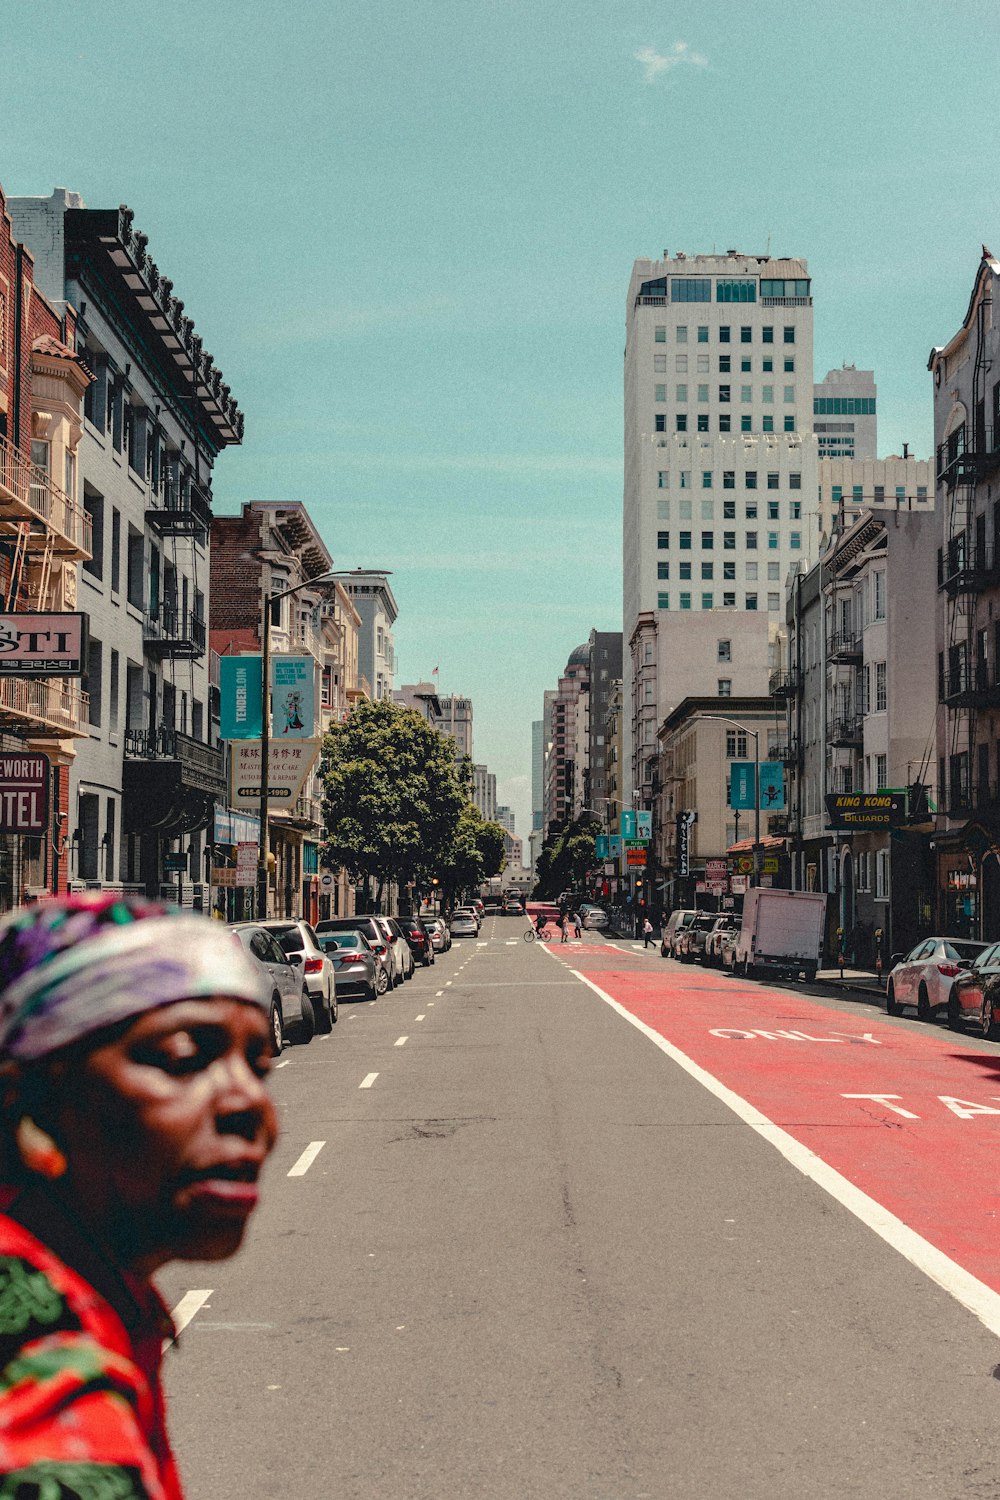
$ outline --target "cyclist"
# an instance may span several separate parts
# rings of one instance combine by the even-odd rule
[[[546,926],[546,917],[543,911],[539,911],[536,917],[535,924],[535,930],[538,937],[543,939]]]

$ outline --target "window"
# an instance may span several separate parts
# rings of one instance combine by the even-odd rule
[[[697,339],[698,343],[708,343],[709,339],[709,330],[707,325],[699,325],[697,329]]]
[[[795,398],[795,391],[794,386],[788,385],[783,386],[783,399],[785,404],[794,404]]]
[[[712,471],[702,471],[702,487],[705,489],[712,489],[713,477]]]
[[[752,403],[752,387],[749,385],[741,385],[741,403]]]
[[[92,527],[92,557],[83,564],[84,572],[97,579],[103,578],[104,508],[104,498],[98,494],[85,488],[84,495],[84,511],[91,517]],[[48,452],[49,445],[32,442],[32,461],[39,467],[34,457],[36,448],[41,446]]]
[[[686,403],[688,398],[688,388],[686,383],[679,383],[676,387],[676,399],[678,403]]]
[[[701,516],[702,520],[714,520],[715,509],[714,500],[703,498],[701,504]]]
[[[735,608],[736,600],[736,596],[734,592],[724,592],[723,597],[723,608]]]
[[[662,384],[658,384],[654,386],[654,401],[658,403],[662,403],[666,401],[666,387]]]
[[[881,620],[885,618],[885,575],[883,571],[876,571],[873,575],[873,606],[872,617],[876,620]]]
[[[757,489],[757,471],[746,471],[744,481],[746,489]]]
[[[723,489],[735,489],[735,471],[723,471]]]
[[[789,545],[792,550],[801,550],[801,532],[797,531],[792,531],[789,535]]]
[[[748,611],[757,611],[757,594],[754,592],[745,594],[745,609]]]
[[[790,516],[792,520],[801,520],[801,502],[797,501],[792,501],[790,504]]]
[[[767,607],[769,612],[775,612],[780,610],[781,604],[780,592],[768,592],[768,603]]]
[[[87,690],[90,699],[89,722],[92,727],[99,728],[101,724],[102,712],[103,664],[103,647],[100,641],[91,636],[89,640],[87,670]]]
[[[680,608],[682,611],[691,609],[691,594],[688,592],[682,592],[680,595]]]
[[[757,285],[755,278],[716,278],[716,301],[722,303],[756,303]]]
[[[662,325],[657,325],[654,330],[654,342],[659,343],[666,343],[666,327]]]
[[[720,639],[717,644],[717,660],[721,662],[729,662],[732,660],[731,649],[731,641],[728,639]]]
[[[692,546],[692,533],[688,530],[682,530],[679,534],[679,546],[681,550],[691,550]]]
[[[753,429],[752,426],[752,417],[750,414],[741,416],[740,423],[740,431],[743,433],[751,433]]]
[[[779,520],[779,501],[767,501],[767,516],[769,520]]]
[[[669,570],[669,561],[660,561],[657,565],[657,576],[658,580],[669,580],[670,573]]]
[[[720,433],[729,433],[731,430],[731,415],[728,413],[720,413],[718,421],[719,425],[718,429]]]
[[[773,358],[769,357],[764,357],[762,360],[762,370],[766,373],[773,373]]]
[[[719,402],[728,403],[731,401],[731,387],[728,385],[720,385],[718,389],[719,393]]]
[[[887,708],[887,687],[886,662],[882,661],[875,663],[875,712],[884,712]]]
[[[657,501],[657,519],[661,521],[670,519],[670,501],[661,499]]]
[[[702,531],[701,536],[701,544],[702,550],[712,550],[714,546],[714,533],[711,531]]]
[[[697,431],[700,433],[708,433],[709,429],[709,417],[707,413],[697,415]]]
[[[697,398],[698,402],[709,402],[709,388],[707,384],[699,384],[697,388]]]
[[[121,514],[117,508],[112,507],[111,544],[110,572],[111,576],[111,590],[115,593],[120,592],[121,534]]]
[[[656,413],[654,416],[654,427],[656,432],[661,433],[666,432],[666,415],[663,413]]]
[[[654,373],[666,373],[667,369],[667,358],[665,353],[654,354]]]
[[[708,354],[699,353],[697,356],[697,369],[698,373],[708,373],[710,369],[710,358]]]
[[[731,357],[728,355],[723,355],[719,357],[719,373],[727,373],[727,374],[731,372]]]
[[[801,472],[789,473],[789,488],[793,490],[801,490]]]
[[[774,330],[773,326],[767,325],[762,328],[762,342],[766,344],[773,344],[774,340]]]
[[[701,577],[703,581],[711,581],[714,577],[714,564],[711,562],[703,562],[701,564]]]
[[[719,342],[727,344],[731,342],[731,328],[727,325],[721,325],[719,329]]]
[[[756,582],[758,577],[758,564],[755,562],[747,562],[744,567],[745,580]]]
[[[711,302],[711,278],[688,276],[671,276],[670,281],[670,289],[671,303]]]
[[[723,534],[723,546],[724,550],[735,550],[736,544],[736,533],[732,531],[725,531]]]
[[[795,418],[791,415],[786,415],[783,420],[783,431],[790,433],[795,431]]]
[[[678,433],[686,432],[688,419],[686,413],[678,413],[676,416],[675,426]]]
[[[733,729],[726,729],[726,759],[746,759],[748,754],[748,736],[744,731]]]
[[[757,503],[755,502],[746,502],[745,507],[745,515],[746,519],[757,519],[758,513]]]
[[[658,488],[663,489],[669,488],[669,471],[658,471]]]
[[[669,549],[670,544],[669,535],[669,531],[658,531],[657,536],[657,546],[659,550]]]
[[[748,550],[756,550],[757,546],[757,535],[756,531],[749,531],[745,533],[745,545]]]
[[[686,374],[688,370],[688,362],[686,354],[678,354],[675,358],[675,373],[682,373]]]
[[[774,420],[773,416],[767,415],[762,415],[762,431],[765,433],[774,433]]]
[[[778,550],[778,533],[774,531],[769,531],[767,534],[767,545],[769,550]]]
[[[736,511],[736,505],[733,499],[723,500],[723,519],[735,519]]]
[[[740,339],[741,343],[748,344],[752,342],[752,329],[750,326],[742,325],[740,331]]]
[[[766,404],[773,404],[774,396],[774,386],[769,384],[762,387],[762,401]]]
[[[724,580],[735,581],[735,562],[729,561],[723,563],[723,576]],[[725,534],[734,536],[733,532]]]
[[[680,487],[682,490],[690,488],[690,482],[691,476],[690,471],[680,471]],[[682,506],[685,505],[689,506],[691,502],[682,502]],[[685,514],[690,515],[690,509],[688,508]]]
[[[117,650],[112,649],[110,655],[109,729],[112,734],[117,733],[119,718],[119,691],[120,669],[120,656]]]
[[[752,360],[750,356],[742,356],[740,364],[741,372],[748,373],[752,371]]]
[[[679,564],[679,577],[681,581],[690,581],[692,577],[692,565],[690,561],[681,561]]]
[[[767,576],[769,581],[778,581],[780,578],[780,563],[776,562],[768,562],[767,567]]]
[[[732,684],[731,679],[718,679],[718,696],[723,697],[729,697],[732,693]]]
[[[875,784],[874,790],[879,791],[887,787],[887,754],[877,754],[874,758]]]
[[[679,344],[687,344],[688,340],[688,330],[686,325],[678,325],[676,329],[676,342]]]
[[[875,871],[876,876],[875,887],[875,899],[881,901],[887,901],[889,897],[889,851],[885,849],[876,851],[875,858],[876,862]]]
[[[794,325],[785,325],[783,331],[783,340],[785,345],[790,345],[795,343],[795,329]]]
[[[783,368],[785,373],[793,373],[795,369],[795,361],[794,357],[785,357],[783,363]]]
[[[669,610],[669,592],[658,592],[657,597],[657,608],[663,610]]]
[[[142,533],[129,526],[128,534],[127,581],[127,599],[130,604],[140,609],[144,607],[145,593],[144,537]]]
[[[702,592],[701,599],[701,606],[702,610],[711,610],[713,607],[713,594],[710,592]]]
[[[926,502],[928,497],[928,490],[927,486],[917,486],[917,498],[918,502]]]

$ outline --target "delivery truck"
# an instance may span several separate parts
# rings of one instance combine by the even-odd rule
[[[745,893],[741,925],[734,944],[732,961],[735,972],[751,977],[766,970],[797,976],[803,972],[808,980],[814,979],[821,960],[825,923],[827,897],[823,894],[757,887]]]

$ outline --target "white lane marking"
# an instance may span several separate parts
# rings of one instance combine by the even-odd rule
[[[429,1001],[431,1002],[427,1002],[428,1006],[428,1008],[433,1008],[434,1004],[434,1001]]]
[[[355,1014],[351,1014],[347,1019],[352,1021],[358,1019],[358,1016]]]
[[[415,1019],[416,1022],[419,1022],[425,1019],[425,1014],[421,1013],[416,1016]]]
[[[435,998],[439,997],[443,994],[443,990],[436,991]]]
[[[190,1322],[213,1294],[211,1289],[205,1290],[191,1290],[186,1293],[171,1313],[171,1317],[175,1331],[174,1338],[164,1339],[164,1348],[168,1347]]]
[[[804,1176],[815,1183],[913,1265],[970,1312],[995,1336],[1000,1336],[1000,1294],[992,1290],[812,1152],[637,1017],[580,972],[572,971],[576,977],[774,1148]]]
[[[477,948],[481,948],[486,946],[489,944],[485,941],[477,942]]]
[[[510,946],[517,946],[517,940],[507,940],[505,945]]]
[[[326,1141],[313,1141],[302,1153],[287,1174],[288,1177],[299,1177],[304,1175],[325,1145]]]
[[[445,987],[451,987],[451,986],[453,982],[453,980],[446,981]]]
[[[379,1075],[376,1071],[371,1073],[367,1074],[358,1087],[362,1089],[370,1089]]]
[[[289,1065],[292,1060],[290,1057],[274,1064],[275,1068],[282,1068]]]
[[[396,1040],[394,1044],[395,1047],[402,1047],[406,1043],[408,1039],[408,1035],[403,1035]]]

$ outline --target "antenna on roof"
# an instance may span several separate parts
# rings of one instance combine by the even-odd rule
[[[770,259],[771,251],[771,233],[769,233],[767,239],[766,254],[768,259]]]

